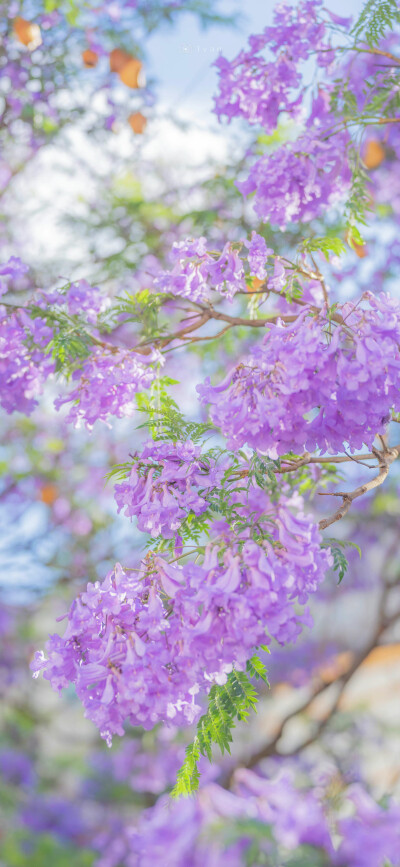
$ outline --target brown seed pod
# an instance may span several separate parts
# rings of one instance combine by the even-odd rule
[[[87,49],[82,52],[82,59],[85,67],[92,68],[96,67],[99,59],[97,52],[96,52],[91,49]]]
[[[36,24],[29,21],[21,17],[15,17],[13,24],[13,31],[15,36],[19,42],[29,48],[29,50],[33,50],[41,45],[42,41],[40,27]]]
[[[131,114],[128,118],[128,122],[132,129],[135,134],[142,134],[147,124],[147,119],[142,113],[138,112],[137,113]]]
[[[366,145],[363,157],[363,161],[367,169],[372,169],[377,168],[382,162],[385,158],[386,154],[385,148],[383,146],[379,141],[375,140],[369,140]]]
[[[126,64],[125,64],[119,73],[119,77],[122,82],[127,86],[133,89],[139,88],[141,86],[140,79],[140,75],[142,68],[142,62],[135,58],[133,58]]]
[[[120,48],[115,48],[110,52],[109,57],[110,71],[113,72],[119,73],[122,69],[129,61],[133,59],[132,55]]]

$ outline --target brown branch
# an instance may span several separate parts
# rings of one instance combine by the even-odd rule
[[[319,496],[337,496],[342,497],[342,504],[333,515],[328,518],[322,519],[319,523],[319,528],[322,530],[344,517],[349,510],[354,500],[371,490],[381,485],[386,479],[389,472],[390,466],[398,457],[400,453],[400,444],[390,449],[384,447],[381,451],[373,450],[375,456],[379,461],[379,472],[374,478],[359,486],[353,492],[319,492]]]
[[[267,744],[251,755],[247,761],[241,763],[241,767],[254,768],[260,761],[273,755],[286,756],[294,755],[316,741],[338,709],[342,695],[349,682],[365,660],[378,644],[381,637],[388,628],[400,619],[400,610],[389,616],[385,616],[384,610],[390,586],[386,584],[383,590],[379,607],[378,620],[374,633],[370,640],[359,653],[355,655],[350,667],[333,682],[340,685],[336,696],[328,712],[320,722],[313,733],[299,745],[290,751],[282,753],[277,747],[280,740],[289,721],[308,710],[318,696],[332,687],[332,682],[327,683],[323,680],[317,681],[312,693],[303,703],[284,717],[279,726],[275,735]],[[230,784],[234,771],[229,778]]]
[[[332,464],[350,462],[354,462],[361,463],[362,460],[376,458],[376,454],[372,453],[368,453],[355,456],[349,455],[338,455],[323,457],[312,456],[307,453],[296,460],[287,461],[281,468],[274,468],[274,472],[279,473],[293,472],[304,466],[311,464]]]
[[[350,50],[355,50],[363,53],[367,53],[375,55],[382,56],[394,61],[396,64],[400,64],[400,57],[398,57],[389,52],[378,49],[354,48]]]

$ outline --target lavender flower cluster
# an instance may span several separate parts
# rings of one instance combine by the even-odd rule
[[[313,53],[318,67],[328,67],[335,59],[335,52],[325,40],[327,33],[326,22],[319,15],[323,5],[319,0],[305,0],[294,7],[286,3],[278,4],[275,9],[273,26],[264,28],[263,33],[249,37],[249,51],[242,51],[231,63],[221,56],[215,63],[219,72],[219,92],[215,100],[215,111],[219,117],[243,117],[251,124],[260,124],[269,135],[277,128],[281,112],[289,114],[292,119],[305,125],[306,129],[296,141],[287,143],[256,161],[245,180],[235,183],[244,196],[255,193],[254,209],[261,221],[275,223],[284,230],[289,222],[312,220],[347,195],[350,189],[352,174],[347,155],[350,138],[347,132],[337,130],[337,121],[329,106],[332,84],[328,81],[321,87],[312,102],[310,115],[306,120],[304,106],[304,92],[299,62],[304,61]],[[334,24],[347,26],[349,21],[329,13]],[[260,53],[268,48],[274,57],[268,63]]]
[[[154,537],[161,535],[165,538],[172,538],[191,510],[196,515],[202,514],[209,507],[204,495],[221,482],[224,471],[201,460],[201,448],[189,440],[185,442],[157,442],[149,441],[137,457],[127,480],[115,486],[115,498],[119,510],[124,509],[125,516],[138,518],[138,528]]]
[[[89,358],[71,376],[76,385],[67,395],[59,397],[54,403],[57,410],[64,404],[72,403],[65,421],[72,423],[78,428],[83,422],[90,431],[97,420],[107,423],[110,415],[120,418],[132,415],[135,410],[134,396],[138,392],[149,387],[156,377],[157,373],[151,362],[162,363],[162,357],[158,352],[154,351],[146,364],[135,352],[119,349],[112,350],[99,347],[94,349]]]
[[[234,245],[228,242],[220,253],[211,254],[207,250],[207,241],[204,236],[197,239],[190,239],[174,244],[172,250],[173,267],[171,271],[164,271],[155,280],[154,285],[157,290],[200,302],[208,300],[211,288],[231,300],[238,291],[246,289],[243,264]]]
[[[255,193],[253,205],[255,212],[261,221],[275,223],[283,230],[293,221],[307,222],[320,215],[322,208],[327,209],[343,198],[350,189],[352,174],[346,155],[349,138],[347,133],[337,133],[334,137],[322,140],[318,131],[313,130],[304,134],[294,142],[285,144],[272,153],[262,157],[251,167],[246,180],[235,182],[238,189],[245,196]]]
[[[322,5],[321,0],[307,0],[291,7],[285,3],[275,6],[273,26],[266,27],[262,34],[249,37],[249,51],[242,50],[232,62],[221,56],[215,61],[219,74],[219,92],[215,99],[215,111],[218,117],[226,116],[230,120],[234,117],[244,117],[249,123],[261,125],[269,134],[276,128],[281,111],[289,113],[293,119],[300,119],[303,111],[303,93],[301,89],[302,75],[298,68],[299,61],[306,60],[310,53],[326,47],[323,41],[326,31],[325,23],[317,18],[317,14]],[[268,47],[274,58],[268,63],[260,53]]]
[[[37,398],[42,393],[44,385],[50,374],[54,372],[55,366],[51,358],[43,353],[52,335],[51,331],[42,320],[33,320],[22,309],[10,314],[3,305],[0,305],[0,403],[8,414],[18,410],[29,416],[37,404]]]
[[[233,791],[227,791],[214,782],[201,788],[198,799],[189,799],[173,804],[166,797],[160,798],[154,806],[145,811],[137,822],[126,825],[120,823],[114,829],[101,831],[94,843],[100,854],[95,867],[117,867],[122,862],[129,867],[151,867],[161,863],[167,867],[202,867],[203,863],[233,867],[243,867],[244,863],[284,864],[295,853],[307,863],[329,864],[333,867],[384,867],[388,864],[399,867],[400,835],[400,808],[391,801],[386,808],[377,804],[358,783],[344,789],[341,800],[347,814],[347,818],[339,818],[322,785],[313,790],[297,786],[293,771],[267,779],[261,773],[242,768],[235,772]],[[255,840],[259,846],[258,861],[248,861],[254,852]]]
[[[240,549],[228,525],[219,526],[221,536],[207,546],[203,563],[170,564],[160,557],[148,555],[138,575],[116,566],[103,583],[88,584],[87,590],[74,601],[68,614],[68,625],[63,637],[52,635],[46,645],[47,657],[39,651],[31,665],[36,677],[41,670],[54,688],[60,690],[72,682],[89,718],[97,725],[103,738],[110,743],[113,734],[122,735],[124,721],[149,728],[161,721],[182,725],[192,724],[202,710],[195,697],[199,692],[208,692],[213,683],[224,683],[233,665],[242,670],[254,648],[273,637],[282,643],[295,639],[302,628],[297,603],[303,604],[316,589],[331,561],[330,553],[320,547],[320,536],[317,527],[301,513],[293,516],[289,503],[272,504],[259,488],[250,498],[247,508],[268,514],[271,541],[255,544],[248,530],[244,532]],[[302,621],[310,623],[309,615],[305,610]]]
[[[400,304],[383,293],[376,297],[369,293],[364,293],[370,307],[360,307],[350,302],[341,309],[342,323],[331,328],[323,315],[315,316],[306,307],[293,323],[272,325],[263,340],[226,377],[218,386],[211,386],[209,378],[197,387],[201,402],[211,404],[211,419],[228,438],[228,446],[234,449],[247,444],[274,458],[292,451],[300,453],[304,450],[343,451],[347,444],[353,449],[372,445],[376,435],[384,433],[391,409],[400,410],[399,372],[400,368]]]

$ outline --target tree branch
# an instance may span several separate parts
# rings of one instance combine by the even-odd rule
[[[342,504],[333,515],[328,518],[322,519],[319,523],[319,528],[322,530],[341,519],[346,515],[355,499],[363,495],[369,491],[381,485],[386,479],[392,462],[397,459],[400,453],[400,445],[388,449],[385,445],[382,451],[377,450],[373,450],[374,455],[379,459],[379,472],[374,478],[360,486],[351,492],[319,492],[319,496],[337,496],[342,497]]]

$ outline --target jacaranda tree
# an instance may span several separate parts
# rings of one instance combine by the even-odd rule
[[[218,55],[214,112],[222,124],[236,124],[242,145],[223,169],[210,159],[206,178],[186,177],[176,189],[160,164],[118,156],[113,133],[122,124],[141,142],[158,111],[152,83],[146,85],[146,39],[190,11],[205,25],[231,26],[233,21],[205,2],[37,2],[3,4],[0,65],[2,109],[0,180],[2,195],[0,290],[0,400],[2,408],[1,495],[4,568],[19,572],[0,609],[0,678],[7,705],[0,743],[1,797],[5,818],[0,847],[0,865],[96,865],[102,867],[229,865],[400,867],[400,805],[392,796],[400,777],[399,762],[376,781],[366,756],[395,748],[394,711],[380,717],[348,699],[353,681],[381,652],[394,653],[400,616],[397,458],[400,454],[400,304],[398,293],[400,194],[400,6],[396,0],[367,0],[358,19],[342,18],[318,0],[276,3],[272,21],[231,60]],[[81,244],[61,279],[64,262],[28,260],[19,223],[22,190],[45,154],[71,150],[79,133],[90,191],[67,234]],[[89,720],[79,756],[55,756],[51,732],[64,714]],[[86,154],[91,146],[108,157],[106,174]],[[94,747],[96,729],[111,750]],[[372,677],[369,700],[380,702]],[[52,704],[50,685],[60,695]]]

